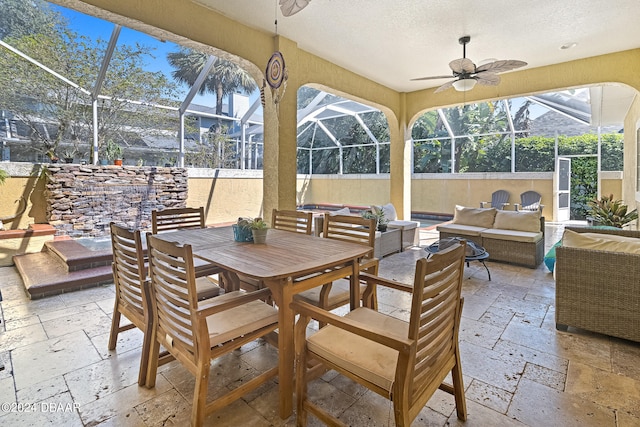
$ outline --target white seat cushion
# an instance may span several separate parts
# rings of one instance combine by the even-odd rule
[[[388,227],[391,228],[399,228],[403,230],[408,230],[413,229],[419,227],[420,223],[421,222],[415,221],[395,220],[393,221],[389,221],[388,223]]]
[[[329,292],[327,304],[332,307],[349,300],[350,294],[350,281],[343,279],[342,279],[332,282],[331,290]],[[318,306],[320,298],[320,293],[322,289],[322,286],[318,286],[295,295],[294,298],[307,302],[313,305]],[[360,295],[366,290],[366,285],[360,285]]]
[[[464,236],[480,236],[481,232],[487,229],[486,227],[482,227],[460,224],[445,224],[437,226],[437,230],[440,232],[443,232],[451,234],[458,234]]]
[[[273,324],[277,324],[278,320],[278,310],[262,301],[256,300],[207,317],[206,322],[207,322],[210,341],[212,347],[228,341],[259,329]],[[222,301],[236,297],[245,293],[242,291],[234,291],[215,298],[215,301]]]
[[[309,351],[334,363],[389,391],[394,381],[398,355],[397,351],[329,324],[308,338],[308,347]],[[391,335],[408,337],[408,324],[398,319],[367,308],[359,308],[348,313],[345,317],[381,329]]]
[[[543,232],[530,232],[510,230],[492,229],[486,229],[480,233],[483,239],[487,238],[492,239],[530,243],[534,243],[538,241],[543,238]]]
[[[218,296],[221,292],[221,288],[216,284],[207,276],[203,276],[196,279],[196,289],[198,297],[198,300],[202,300]]]

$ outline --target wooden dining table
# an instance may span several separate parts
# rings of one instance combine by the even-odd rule
[[[280,395],[279,414],[282,419],[288,418],[293,412],[294,370],[294,327],[295,315],[290,306],[295,294],[341,278],[350,277],[351,287],[350,304],[352,310],[360,304],[360,290],[358,278],[359,268],[359,260],[367,254],[371,248],[364,245],[274,229],[269,229],[266,244],[255,244],[251,242],[234,242],[232,227],[181,230],[163,233],[158,235],[163,240],[191,245],[194,257],[216,265],[230,275],[232,282],[239,274],[261,281],[270,289],[279,313],[278,343],[279,359],[279,391]]]

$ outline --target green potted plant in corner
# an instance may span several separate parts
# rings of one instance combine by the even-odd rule
[[[622,228],[625,224],[638,219],[638,213],[635,209],[631,212],[627,212],[628,208],[627,205],[624,205],[621,200],[613,200],[613,193],[608,196],[602,196],[600,200],[594,199],[588,202],[589,208],[589,216],[594,225],[611,226],[618,228]]]
[[[109,139],[106,144],[105,151],[105,155],[107,159],[111,161],[116,165],[122,165],[122,155],[123,151],[122,147],[114,142],[113,140]]]

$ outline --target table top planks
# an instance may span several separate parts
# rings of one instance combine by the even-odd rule
[[[275,279],[305,275],[345,262],[360,258],[367,254],[371,248],[363,245],[275,229],[269,229],[266,244],[255,244],[251,242],[234,242],[232,229],[228,227],[182,230],[159,234],[162,239],[192,246],[194,256],[233,272],[243,274],[260,280]]]

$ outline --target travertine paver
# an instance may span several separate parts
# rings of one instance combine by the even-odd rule
[[[492,279],[489,283],[483,266],[472,262],[465,272],[463,294],[465,298],[460,337],[468,416],[466,424],[457,420],[452,397],[438,390],[415,421],[414,426],[594,426],[601,427],[640,426],[640,344],[572,329],[560,333],[554,329],[554,279],[544,266],[531,269],[489,262]],[[0,425],[31,427],[37,425],[132,426],[187,425],[191,413],[194,379],[180,364],[173,362],[160,367],[155,389],[138,388],[137,379],[142,333],[136,330],[120,333],[116,351],[107,351],[108,334],[114,295],[113,284],[33,301],[25,297],[18,273],[10,266],[0,270],[0,286],[4,299],[1,305],[3,320],[0,330],[0,361],[6,368],[0,372]],[[328,372],[312,384],[310,392],[315,401],[327,407],[348,424],[356,427],[393,425],[392,409],[387,400],[332,372]],[[281,421],[277,414],[277,380],[273,380],[236,402],[208,417],[206,424],[220,426],[290,426],[295,424],[294,417]],[[273,365],[278,351],[263,342],[248,345],[213,364],[210,379],[214,395]],[[417,248],[384,258],[380,265],[380,275],[412,284],[415,260],[426,253]],[[410,296],[394,291],[382,290],[378,293],[380,311],[407,320]],[[547,228],[547,247],[558,241],[561,229],[550,224]],[[437,233],[422,231],[422,245],[429,244],[437,238]],[[35,404],[36,412],[16,411],[18,404]],[[310,416],[310,427],[321,424]],[[342,315],[348,309],[344,307],[335,311]]]

